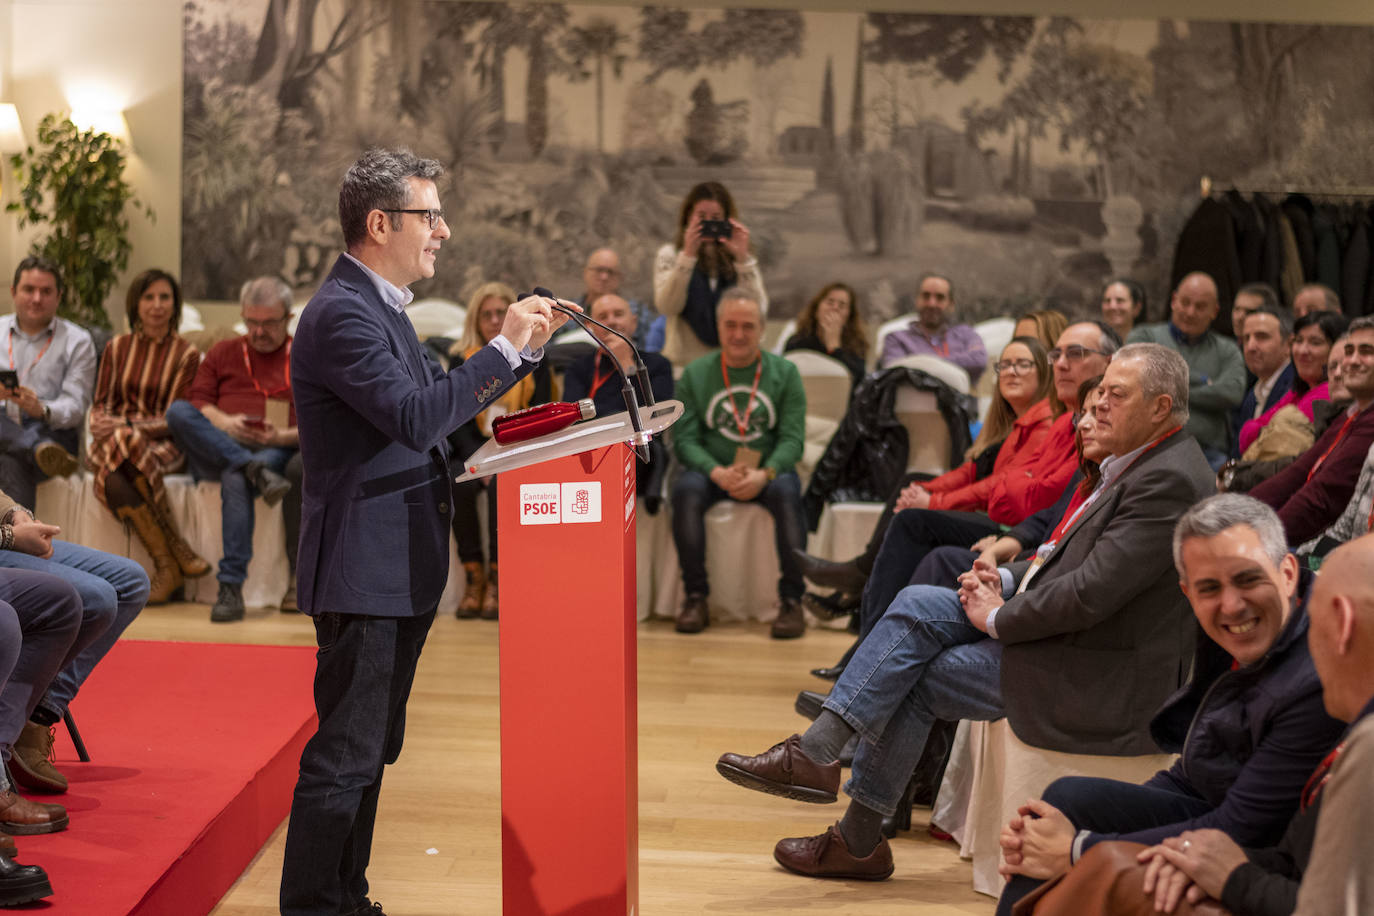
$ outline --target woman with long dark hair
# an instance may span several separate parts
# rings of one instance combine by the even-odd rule
[[[851,287],[841,282],[834,282],[824,285],[807,305],[797,320],[796,332],[784,343],[784,351],[802,349],[815,351],[839,360],[848,368],[855,384],[863,378],[868,347],[867,331],[860,315],[858,296]]]

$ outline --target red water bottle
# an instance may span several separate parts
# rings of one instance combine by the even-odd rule
[[[527,440],[560,430],[576,422],[593,418],[597,414],[592,399],[581,399],[574,403],[566,402],[557,402],[538,405],[504,415],[492,421],[492,434],[498,443],[504,445]]]

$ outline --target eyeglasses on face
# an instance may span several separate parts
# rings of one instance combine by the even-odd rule
[[[382,208],[382,212],[404,214],[413,214],[422,215],[427,220],[430,230],[434,230],[438,227],[439,223],[444,221],[444,212],[441,208],[419,209],[404,209]]]
[[[1028,374],[1035,368],[1035,364],[1031,359],[1003,360],[995,363],[993,367],[995,374],[999,374],[1007,373],[1018,376]]]
[[[1109,356],[1107,352],[1097,349],[1088,348],[1078,345],[1072,345],[1062,348],[1057,347],[1049,351],[1047,355],[1051,363],[1057,362],[1062,355],[1070,363],[1081,362],[1089,354],[1095,354]]]

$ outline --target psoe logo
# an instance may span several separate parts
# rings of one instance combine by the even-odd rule
[[[562,491],[559,483],[542,483],[540,484],[521,484],[519,496],[520,504],[520,525],[542,525],[559,524],[561,520]]]
[[[595,523],[601,521],[601,483],[598,481],[562,482],[562,523]]]

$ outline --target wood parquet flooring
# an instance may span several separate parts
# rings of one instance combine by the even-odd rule
[[[764,625],[718,625],[695,637],[681,636],[664,621],[639,626],[640,909],[644,916],[825,913],[870,916],[992,914],[994,903],[971,889],[971,871],[952,844],[933,841],[924,830],[925,809],[916,809],[917,828],[894,841],[897,874],[885,883],[815,881],[791,875],[774,864],[770,851],[779,837],[815,834],[842,814],[842,806],[810,806],[739,789],[717,776],[713,762],[724,750],[757,753],[805,724],[791,709],[797,690],[822,687],[806,671],[836,659],[850,641],[847,633],[814,630],[794,642],[772,642]],[[385,776],[370,872],[373,898],[383,903],[389,916],[486,916],[500,913],[499,756],[496,623],[437,619],[424,652],[410,704],[405,750]],[[206,605],[184,604],[146,609],[127,633],[131,638],[313,645],[313,630],[306,618],[251,608],[242,624],[210,625]],[[275,913],[285,832],[284,822],[212,913],[216,916],[268,916]]]

